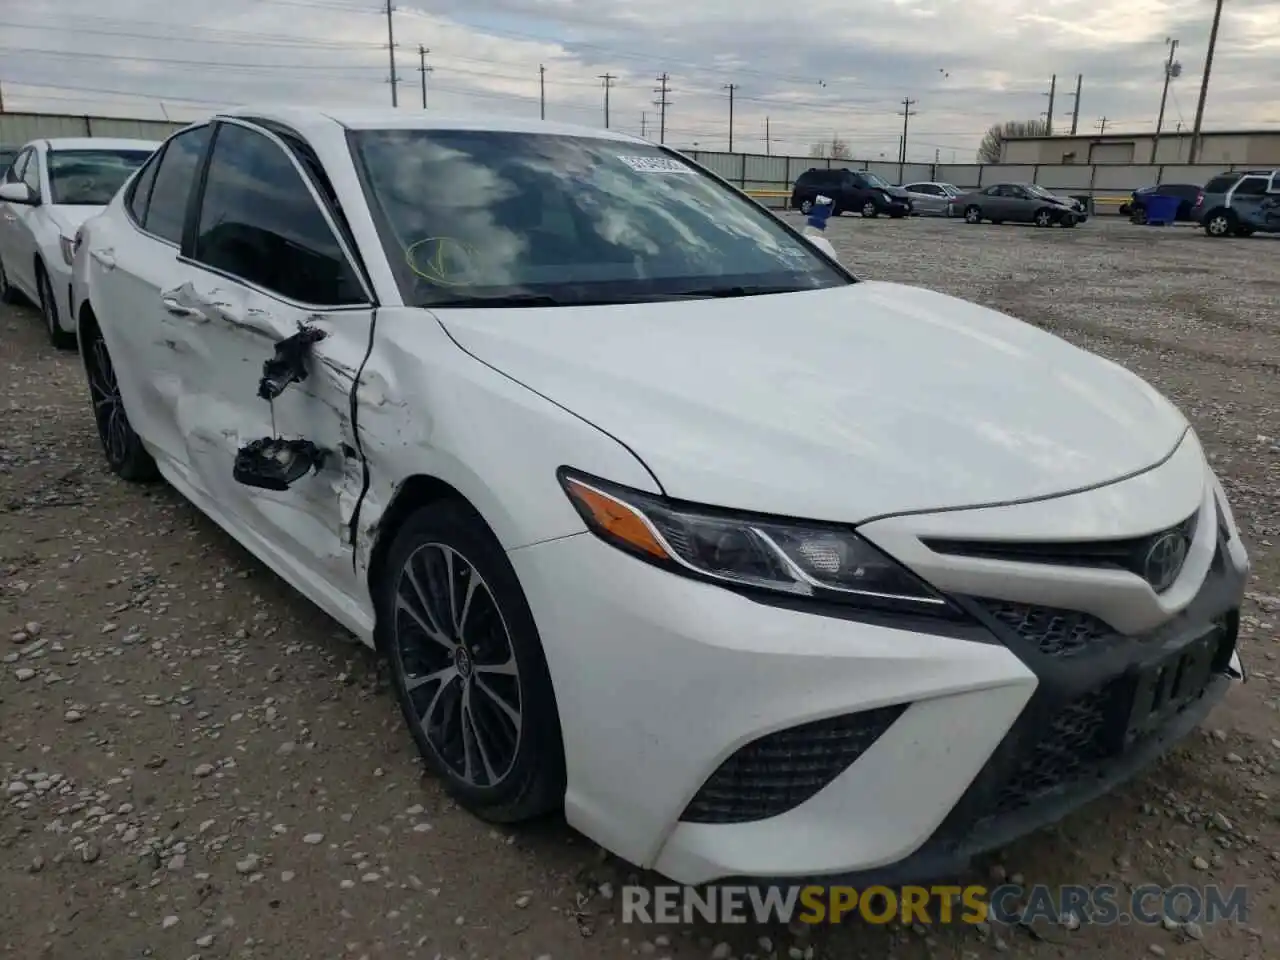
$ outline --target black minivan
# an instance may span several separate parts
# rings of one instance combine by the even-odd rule
[[[884,214],[894,218],[909,216],[913,211],[909,195],[899,187],[892,186],[870,171],[856,171],[845,168],[827,169],[814,167],[801,174],[794,183],[790,206],[807,214],[818,195],[830,196],[833,202],[833,216],[849,211],[857,212],[866,217],[875,217]]]

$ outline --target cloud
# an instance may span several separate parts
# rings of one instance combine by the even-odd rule
[[[1178,38],[1182,75],[1173,83],[1166,121],[1188,127],[1193,120],[1212,13],[1211,0],[1043,0],[1031,7],[1015,0],[899,0],[855,6],[843,0],[813,0],[791,9],[775,0],[650,0],[403,0],[394,13],[398,101],[402,109],[421,109],[420,45],[425,48],[427,99],[431,110],[538,115],[542,89],[548,118],[602,126],[605,74],[611,74],[610,126],[657,138],[659,74],[669,76],[666,140],[682,147],[727,148],[730,83],[734,84],[734,147],[764,153],[767,117],[771,152],[805,154],[810,143],[840,136],[863,158],[896,157],[903,99],[910,99],[909,159],[969,160],[985,128],[998,120],[1032,118],[1047,110],[1050,75],[1058,74],[1054,129],[1067,131],[1077,73],[1084,75],[1079,128],[1088,132],[1103,115],[1110,130],[1153,130],[1169,36]],[[7,5],[0,13],[0,79],[7,108],[190,119],[220,106],[255,101],[387,105],[391,97],[385,16],[373,0],[120,0],[109,8],[82,0],[45,0],[36,6]],[[1280,8],[1270,0],[1232,0],[1224,12],[1206,112],[1206,130],[1280,125],[1271,94],[1280,80]]]

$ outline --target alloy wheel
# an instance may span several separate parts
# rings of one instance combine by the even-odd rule
[[[871,201],[867,201],[863,206],[861,212],[863,217],[875,217],[877,213],[875,204]]]
[[[1037,213],[1035,217],[1035,224],[1039,227],[1046,227],[1050,226],[1052,219],[1051,214],[1047,211],[1042,210]]]
[[[974,206],[970,206],[965,210],[964,217],[967,223],[975,224],[980,222],[981,218],[981,213],[978,207]]]
[[[813,203],[808,200],[804,200],[799,204],[799,209],[802,214],[809,214],[813,208]]]
[[[1230,231],[1230,222],[1226,216],[1222,215],[1216,215],[1209,220],[1206,228],[1208,233],[1213,236],[1219,237],[1226,236]]]
[[[129,454],[129,440],[130,428],[125,411],[116,376],[105,342],[100,332],[96,332],[87,351],[87,373],[96,424],[110,464],[115,468],[125,462]]]
[[[523,703],[519,669],[509,631],[490,588],[473,564],[453,547],[433,542],[421,545],[405,560],[395,584],[392,647],[416,721],[432,750],[453,774],[472,787],[496,787],[510,775],[518,756],[523,730]]]

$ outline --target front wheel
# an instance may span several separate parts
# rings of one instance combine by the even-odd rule
[[[145,482],[157,479],[159,474],[155,463],[131,425],[126,413],[117,378],[106,343],[96,326],[90,326],[89,338],[84,350],[84,357],[95,421],[110,469],[126,481]]]
[[[57,299],[46,271],[42,267],[37,270],[37,281],[39,297],[39,306],[51,344],[57,349],[71,349],[75,344],[75,336],[61,329]]]
[[[377,585],[379,641],[390,659],[395,690],[403,714],[423,760],[462,806],[491,822],[515,822],[548,813],[562,805],[566,783],[562,739],[550,675],[534,619],[514,571],[501,546],[480,517],[463,502],[444,501],[416,510],[400,528],[390,549],[383,581]]]
[[[801,213],[807,215],[813,210],[813,202],[809,200],[805,200],[800,203],[798,208]]]
[[[964,218],[966,223],[977,224],[981,222],[982,218],[981,211],[979,207],[975,205],[969,205],[964,212]]]
[[[876,218],[879,213],[874,202],[868,201],[863,204],[861,211],[861,215],[865,218]]]
[[[1033,220],[1035,226],[1042,228],[1046,228],[1052,225],[1053,221],[1053,215],[1050,210],[1043,208],[1035,213]]]

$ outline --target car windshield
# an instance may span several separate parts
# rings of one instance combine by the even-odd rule
[[[886,181],[874,173],[866,172],[862,172],[862,176],[868,185],[873,187],[886,188],[890,186]]]
[[[656,146],[592,137],[468,130],[367,130],[351,132],[351,145],[382,240],[406,302],[417,306],[562,305],[660,300],[686,296],[733,296],[820,289],[854,282],[760,206]]]
[[[1056,196],[1041,186],[1033,184],[1024,185],[1025,189],[1033,195],[1045,198],[1053,198]]]
[[[939,185],[946,194],[953,196],[958,196],[962,194],[962,191],[955,185],[948,183],[941,183]]]
[[[152,155],[148,150],[77,149],[73,150],[51,150],[47,155],[50,195],[52,204],[105,206],[132,173]]]

